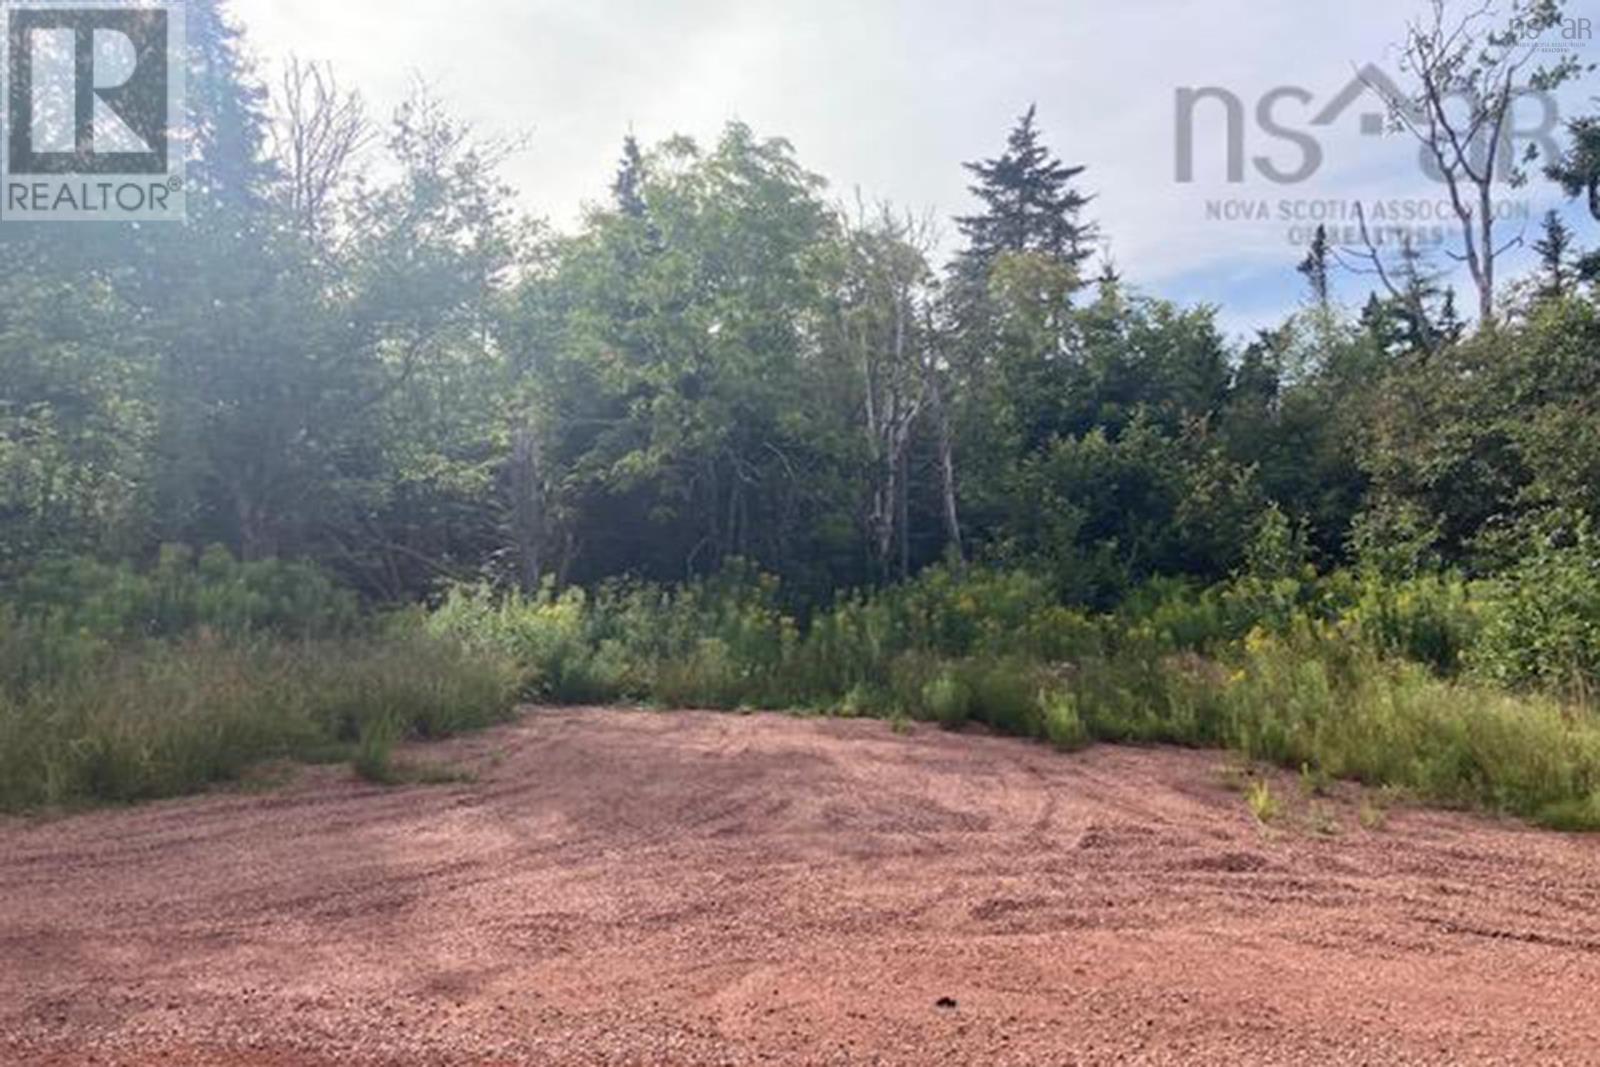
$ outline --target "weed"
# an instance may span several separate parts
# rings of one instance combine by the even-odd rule
[[[1268,825],[1281,815],[1281,807],[1278,801],[1272,794],[1269,782],[1265,779],[1259,779],[1246,792],[1246,802],[1249,809],[1258,822]]]
[[[1577,798],[1553,802],[1536,813],[1534,821],[1548,829],[1571,832],[1589,832],[1600,831],[1600,791],[1585,798]]]
[[[378,716],[362,724],[352,765],[357,775],[365,780],[376,784],[389,785],[398,785],[401,779],[394,766],[392,758],[394,748],[399,736],[398,726],[393,719],[387,716]]]
[[[0,691],[0,810],[69,805],[95,800],[125,802],[178,795],[239,778],[256,765],[280,759],[350,760],[362,774],[380,781],[393,773],[389,758],[397,740],[437,738],[505,720],[512,712],[518,672],[502,659],[413,633],[395,632],[382,639],[294,643],[261,640],[237,646],[199,639],[181,644],[147,643],[104,654],[93,670],[37,684],[21,695]]]
[[[1325,836],[1337,836],[1341,831],[1341,826],[1337,817],[1333,810],[1326,805],[1319,803],[1312,803],[1307,811],[1306,816],[1307,826],[1315,833]]]
[[[1386,808],[1369,797],[1363,797],[1358,810],[1358,821],[1362,828],[1368,831],[1375,832],[1384,828],[1387,824],[1388,812]]]
[[[928,682],[922,692],[922,707],[931,719],[947,729],[957,728],[965,723],[971,714],[973,702],[970,691],[952,668],[946,668],[936,677]]]
[[[1043,713],[1045,734],[1048,740],[1058,748],[1067,751],[1077,750],[1087,746],[1091,740],[1088,731],[1079,714],[1075,700],[1069,692],[1044,692],[1040,697]]]
[[[1313,767],[1310,763],[1302,762],[1300,769],[1299,783],[1302,796],[1308,798],[1326,797],[1331,793],[1332,785],[1332,778],[1320,767]]]

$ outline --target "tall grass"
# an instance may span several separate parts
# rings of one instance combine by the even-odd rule
[[[218,550],[198,558],[170,549],[150,572],[74,559],[47,564],[19,582],[0,611],[0,810],[151,799],[186,793],[238,777],[254,764],[275,758],[388,760],[371,739],[435,738],[499,721],[513,708],[522,675],[510,657],[427,634],[414,616],[381,621],[359,615],[354,598],[311,567],[281,563],[238,564]]]
[[[264,758],[348,759],[371,780],[392,780],[391,752],[401,739],[444,736],[502,719],[518,695],[556,703],[647,701],[670,706],[793,708],[962,727],[970,723],[1072,749],[1101,740],[1225,747],[1322,777],[1349,777],[1445,804],[1483,806],[1567,828],[1600,828],[1600,722],[1585,700],[1600,672],[1600,572],[1567,547],[1531,562],[1526,582],[1471,584],[1447,574],[1390,582],[1362,572],[1321,576],[1282,567],[1204,590],[1170,581],[1140,589],[1113,613],[1094,616],[1056,602],[1048,582],[1017,570],[935,568],[900,586],[848,596],[802,620],[786,611],[776,583],[743,567],[676,588],[617,582],[596,589],[502,595],[486,587],[453,588],[436,610],[381,627],[350,614],[345,596],[311,570],[170,555],[149,575],[74,563],[24,589],[15,610],[0,609],[0,808],[168,796],[232,778]]]
[[[1505,629],[1484,625],[1502,610],[1489,589],[1441,575],[1395,583],[1360,574],[1240,579],[1207,591],[1167,582],[1142,591],[1112,615],[1092,617],[1055,603],[1045,584],[1023,573],[935,568],[909,584],[845,599],[801,624],[781,610],[774,585],[744,573],[673,589],[635,586],[504,599],[483,588],[456,589],[429,622],[433,633],[516,657],[533,680],[529,695],[559,703],[635,699],[670,705],[793,708],[931,722],[953,729],[971,723],[1073,749],[1098,740],[1231,748],[1285,766],[1397,788],[1438,803],[1486,807],[1569,827],[1600,827],[1600,719],[1564,694],[1521,688],[1477,666]]]
[[[0,808],[12,810],[100,801],[125,802],[180,795],[236,778],[255,763],[276,758],[331,760],[373,755],[363,743],[379,733],[398,738],[434,739],[503,720],[513,707],[519,676],[505,659],[467,652],[426,635],[393,633],[383,637],[319,642],[262,641],[240,646],[209,639],[147,644],[107,652],[93,667],[15,692],[0,691]]]

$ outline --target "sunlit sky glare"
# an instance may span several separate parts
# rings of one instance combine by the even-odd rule
[[[1376,110],[1374,99],[1359,102],[1317,133],[1325,158],[1314,175],[1295,184],[1274,184],[1248,165],[1241,184],[1225,181],[1222,107],[1203,104],[1195,128],[1195,181],[1175,181],[1175,92],[1181,87],[1219,86],[1237,95],[1249,117],[1263,94],[1280,87],[1302,87],[1312,101],[1281,100],[1274,115],[1299,130],[1369,62],[1393,71],[1409,5],[1395,0],[1144,0],[1116,3],[1105,0],[809,0],[781,3],[770,0],[453,0],[449,4],[366,0],[233,0],[232,9],[265,80],[287,54],[331,62],[379,115],[389,114],[419,74],[462,116],[486,134],[527,135],[527,147],[506,166],[526,209],[563,228],[577,225],[583,203],[603,200],[628,130],[648,144],[680,132],[708,141],[732,118],[793,142],[802,164],[828,178],[835,198],[886,198],[915,212],[947,217],[971,209],[961,162],[998,154],[1011,123],[1032,102],[1049,145],[1069,163],[1088,165],[1081,185],[1096,197],[1090,209],[1123,276],[1149,295],[1221,305],[1220,322],[1237,336],[1273,322],[1300,299],[1302,283],[1293,270],[1312,225],[1282,220],[1283,209],[1310,217],[1354,200],[1439,199],[1442,190],[1420,173],[1414,141],[1362,134],[1360,114]],[[1525,215],[1529,243],[1546,208],[1562,206],[1583,240],[1594,243],[1598,226],[1537,175],[1527,187],[1505,193]],[[1246,157],[1265,155],[1285,169],[1300,163],[1300,150],[1246,122]],[[1593,73],[1561,94],[1561,107],[1575,114],[1600,90]],[[1370,280],[1346,275],[1336,291],[1351,306],[1364,300]],[[1568,12],[1600,26],[1600,0],[1568,3]],[[1232,215],[1268,210],[1270,221],[1214,218],[1221,201],[1233,201]],[[1586,63],[1600,60],[1600,41],[1573,44]]]

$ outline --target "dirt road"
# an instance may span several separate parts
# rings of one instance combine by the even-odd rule
[[[1274,788],[1293,804],[1275,827],[1257,825],[1215,754],[1103,747],[1072,757],[1014,740],[920,729],[901,737],[883,723],[684,714],[536,711],[508,729],[419,751],[475,770],[473,782],[390,791],[353,780],[344,768],[304,770],[288,785],[41,822],[0,821],[0,1064],[497,1064],[1600,1063],[1600,842],[1462,815],[1396,810],[1378,831],[1361,828],[1350,792],[1313,815],[1288,777]]]

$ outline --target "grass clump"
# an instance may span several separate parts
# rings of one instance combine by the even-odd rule
[[[386,715],[376,716],[362,724],[352,760],[352,768],[359,777],[374,784],[399,785],[402,779],[393,762],[393,750],[400,737],[400,729],[394,719]]]
[[[1262,824],[1268,824],[1276,820],[1281,814],[1281,805],[1271,790],[1270,783],[1264,778],[1256,781],[1246,792],[1246,803],[1253,816]]]
[[[1546,805],[1535,814],[1533,821],[1548,829],[1571,832],[1591,832],[1600,831],[1600,793],[1594,793],[1585,798],[1572,798],[1552,802]]]
[[[1092,738],[1078,711],[1075,699],[1069,692],[1054,691],[1040,694],[1045,736],[1056,747],[1065,751],[1074,751],[1085,747],[1091,743]]]
[[[966,724],[972,716],[973,697],[964,680],[954,666],[944,668],[938,675],[927,683],[922,692],[922,709],[926,717],[948,729],[958,728]]]
[[[1374,832],[1382,829],[1387,825],[1388,809],[1380,803],[1375,802],[1369,797],[1363,797],[1359,806],[1357,815],[1358,821],[1362,828],[1370,832]]]

